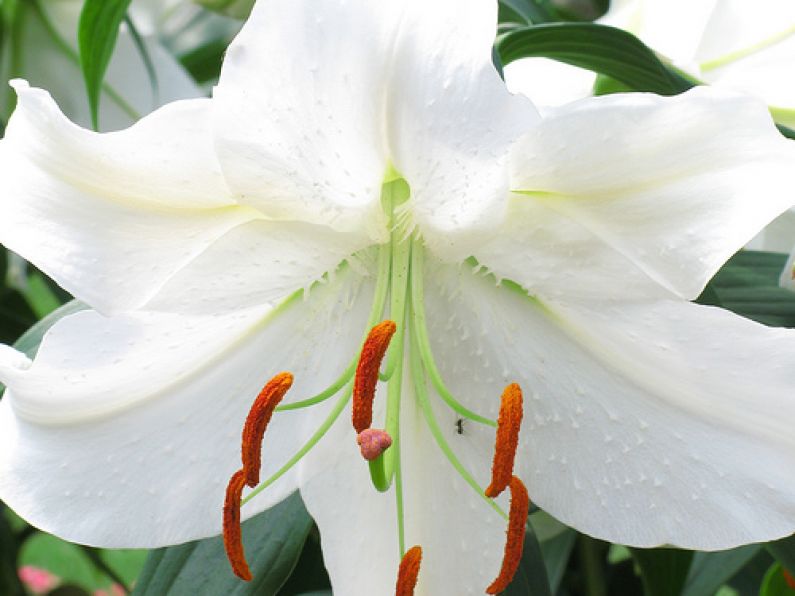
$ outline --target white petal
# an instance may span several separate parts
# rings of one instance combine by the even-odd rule
[[[297,219],[330,225],[336,229],[364,231],[376,240],[386,238],[385,221],[379,200],[381,184],[388,166],[383,126],[384,84],[391,45],[388,27],[396,22],[388,15],[390,3],[333,0],[319,4],[305,0],[271,0],[256,4],[249,20],[228,50],[214,98],[218,152],[229,183],[240,201],[254,206],[276,219]]]
[[[789,253],[795,243],[795,210],[789,209],[783,213],[769,224],[745,246],[750,249],[786,253]]]
[[[589,299],[614,296],[617,291],[615,280],[620,279],[620,291],[626,299],[671,295],[669,291],[652,279],[615,245],[606,241],[596,232],[573,218],[564,217],[549,204],[526,197],[519,197],[512,200],[503,228],[493,241],[476,249],[475,254],[480,263],[493,271],[498,277],[512,280],[522,285],[532,294],[547,298],[563,297]]]
[[[284,369],[293,372],[296,379],[287,401],[309,397],[330,385],[349,364],[363,336],[373,283],[353,274],[340,274],[335,282],[314,288],[308,300],[298,299],[270,314],[263,307],[225,316],[193,317],[140,312],[107,319],[88,311],[63,319],[48,334],[31,369],[8,377],[9,389],[0,404],[0,498],[34,525],[72,541],[112,547],[151,547],[176,543],[219,533],[225,484],[233,471],[240,467],[240,434],[247,411],[264,381]],[[333,402],[311,408],[276,414],[263,442],[263,480],[294,454],[320,422]],[[295,468],[243,509],[246,518],[270,506],[297,488]]]
[[[795,57],[795,23],[792,23],[793,32],[789,38],[769,48],[720,68],[702,72],[702,78],[711,84],[735,90],[756,96],[785,114],[795,108],[795,83],[786,75]],[[792,119],[781,123],[792,125]]]
[[[627,2],[611,3],[611,10],[598,22],[628,30],[664,57],[681,67],[692,67],[706,24],[714,13],[719,11],[719,0],[701,0],[697,3],[686,0],[636,0]]]
[[[450,462],[442,453],[417,409],[409,389],[402,419],[413,421],[404,425],[401,459],[404,481],[407,546],[418,544],[424,549],[418,592],[429,596],[441,594],[481,595],[498,575],[502,563],[507,522],[455,471]],[[484,490],[489,483],[494,442],[493,428],[464,421],[461,435],[457,430],[457,415],[434,394],[431,398],[437,420],[445,439],[463,465]],[[504,512],[508,511],[507,492],[499,500]],[[499,392],[491,398],[496,410],[499,404]]]
[[[11,347],[6,345],[0,344],[0,383],[7,384],[11,378],[16,378],[30,368],[31,362],[27,356]]]
[[[504,67],[504,74],[507,87],[514,93],[521,93],[530,98],[537,106],[558,106],[579,99],[590,96],[596,77],[594,72],[554,60],[543,58],[524,58],[512,62]]]
[[[770,104],[779,108],[795,108],[795,81],[787,75],[795,58],[795,4],[787,0],[762,0],[752,6],[736,0],[720,0],[705,27],[696,57],[701,66],[703,80],[720,86],[739,90],[760,97]],[[724,66],[714,67],[722,62]]]
[[[9,122],[4,143],[52,175],[58,175],[89,190],[100,190],[119,201],[134,201],[169,208],[215,208],[231,206],[234,202],[227,188],[215,155],[210,127],[210,99],[197,99],[171,103],[127,130],[114,133],[97,134],[74,125],[66,119],[46,91],[28,86],[24,81],[17,80],[12,83],[18,94],[18,106]]]
[[[787,0],[759,0],[751,6],[741,0],[718,0],[704,28],[696,55],[697,60],[701,63],[723,58],[737,52],[743,52],[780,36],[795,26],[795,4]],[[769,46],[760,50],[763,54],[774,46]],[[672,33],[676,30],[672,26],[668,33]]]
[[[236,207],[230,199],[214,157],[207,124],[208,100],[194,100],[170,104],[126,131],[100,135],[78,128],[65,119],[46,92],[17,83],[19,105],[10,121],[5,139],[0,144],[0,187],[0,241],[41,268],[75,296],[104,312],[140,306],[150,299],[160,285],[230,229],[257,216],[246,208]]]
[[[508,154],[514,141],[538,121],[537,111],[525,97],[511,95],[492,64],[492,48],[496,31],[497,3],[478,0],[407,1],[400,33],[395,44],[387,109],[390,141],[395,167],[407,180],[412,192],[412,214],[426,241],[440,254],[453,261],[470,256],[473,242],[491,234],[502,219],[507,204],[506,193],[509,187]]]
[[[406,549],[419,544],[423,553],[416,594],[426,596],[441,594],[481,595],[499,572],[504,547],[506,522],[456,473],[433,439],[415,400],[407,374],[401,406],[401,466],[403,477],[404,521]],[[320,529],[325,565],[330,575],[334,593],[358,596],[393,594],[400,559],[394,486],[386,493],[379,493],[373,488],[366,463],[356,449],[355,434],[348,424],[339,424],[325,440],[325,448],[319,447],[304,465],[315,473],[313,480],[302,484],[301,495]],[[457,435],[454,416],[436,399],[436,413],[446,439],[466,467],[485,487],[490,477],[490,460],[494,437],[493,429],[467,429],[463,435]],[[383,406],[384,395],[378,394],[376,404]],[[376,412],[374,426],[384,419]]]
[[[302,464],[301,496],[309,512],[319,527],[325,567],[329,573],[334,593],[355,596],[393,594],[400,558],[398,542],[396,510],[394,488],[384,494],[376,491],[371,482],[367,463],[360,454],[356,442],[356,435],[350,423],[350,407],[348,407],[337,422]],[[379,393],[375,407],[383,397]]]
[[[298,289],[307,288],[333,270],[345,259],[355,267],[361,267],[359,256],[351,254],[363,247],[361,235],[336,232],[327,227],[299,222],[281,222],[256,219],[231,229],[167,281],[147,305],[146,309],[195,313],[220,313],[276,301]]]
[[[446,357],[443,366],[453,390],[474,396],[487,395],[509,379],[521,383],[527,396],[518,467],[536,504],[570,526],[609,541],[645,547],[666,544],[702,550],[723,549],[750,542],[765,541],[790,534],[795,528],[791,513],[795,494],[791,471],[795,452],[789,422],[795,413],[792,391],[795,375],[790,363],[795,352],[795,336],[791,330],[766,328],[722,310],[674,301],[641,302],[590,309],[538,303],[509,288],[496,290],[491,280],[461,271],[429,271],[429,278],[452,289],[460,299],[429,305],[429,311],[437,314],[433,330],[440,353],[454,354],[461,370],[451,375]]]
[[[775,130],[765,106],[753,99],[708,88],[698,88],[669,99],[641,93],[582,100],[558,109],[523,139],[515,151],[513,189],[531,194],[522,200],[538,203],[591,232],[593,236],[635,265],[627,274],[631,278],[645,276],[686,299],[696,297],[723,262],[753,237],[762,227],[795,202],[795,196],[789,189],[789,177],[795,162],[795,147]],[[534,268],[513,245],[515,238],[498,236],[488,251],[475,252],[475,256],[501,276],[524,267],[524,274],[514,278],[521,283],[534,284]],[[547,249],[564,253],[580,248],[559,242]],[[598,295],[609,289],[606,283],[587,289]]]

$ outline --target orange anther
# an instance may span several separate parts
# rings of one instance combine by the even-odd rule
[[[523,415],[523,401],[521,388],[518,384],[514,383],[507,386],[503,391],[498,421],[492,470],[492,480],[485,492],[487,497],[496,498],[509,484],[512,478],[515,456],[518,446],[519,432]]]
[[[521,480],[514,476],[510,480],[509,484],[511,495],[507,536],[502,566],[498,576],[486,590],[486,594],[497,594],[505,590],[513,579],[521,560],[524,543],[525,530],[530,504],[528,492]]]
[[[399,568],[395,596],[413,596],[417,581],[422,557],[422,550],[420,546],[414,546],[406,552],[401,561]]]
[[[242,460],[246,483],[253,489],[259,482],[261,463],[261,450],[263,437],[268,424],[276,407],[293,383],[293,375],[288,372],[282,372],[273,377],[263,388],[255,400],[246,419],[242,435]]]
[[[373,401],[381,363],[391,340],[396,330],[396,324],[390,320],[385,320],[372,328],[364,343],[358,363],[354,381],[352,411],[352,422],[357,434],[371,427]]]
[[[795,590],[795,579],[791,573],[787,570],[782,568],[783,576],[789,588]]]
[[[250,581],[253,577],[245,558],[242,536],[240,514],[242,491],[245,484],[245,475],[243,470],[239,470],[232,475],[227,487],[223,510],[223,540],[226,553],[232,569],[236,576],[246,581]]]

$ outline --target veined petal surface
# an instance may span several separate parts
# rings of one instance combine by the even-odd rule
[[[573,272],[588,268],[576,293],[597,298],[615,294],[611,279],[619,279],[631,289],[639,288],[637,296],[651,296],[666,292],[689,299],[695,298],[721,265],[767,223],[795,202],[789,183],[795,160],[795,147],[777,132],[763,103],[751,98],[711,88],[698,88],[670,99],[639,93],[582,100],[554,110],[517,145],[514,156],[513,189],[525,196],[514,196],[512,216],[506,218],[505,229],[490,244],[476,249],[473,256],[501,277],[511,278],[536,293],[567,295],[572,288]],[[531,218],[539,212],[550,224],[542,228]],[[626,272],[613,278],[606,273],[623,268]],[[661,288],[647,291],[649,279]],[[561,266],[568,255],[569,266]]]
[[[237,205],[230,195],[216,159],[210,131],[209,99],[176,102],[159,110],[125,131],[100,135],[75,126],[64,117],[46,92],[19,84],[19,105],[9,124],[6,137],[1,143],[0,242],[38,266],[76,297],[106,314],[145,306],[161,311],[220,312],[271,302],[316,281],[362,245],[358,238],[309,224],[268,222],[254,208]]]
[[[46,92],[17,82],[19,102],[0,147],[0,189],[0,242],[38,266],[76,297],[105,312],[142,306],[164,281],[232,227],[252,218],[252,213],[233,205],[214,159],[208,130],[203,127],[209,100],[192,100],[170,104],[125,131],[100,135],[75,126],[64,117]]]
[[[510,95],[490,59],[496,28],[496,3],[477,0],[391,3],[374,3],[361,0],[331,0],[320,4],[303,0],[270,0],[258,3],[244,29],[230,47],[214,97],[217,144],[221,164],[238,201],[255,206],[269,217],[323,223],[341,231],[358,230],[372,240],[383,240],[387,232],[378,192],[389,166],[393,166],[412,188],[411,216],[437,253],[452,259],[465,259],[473,241],[492,231],[503,217],[509,185],[508,151],[518,137],[538,120],[537,112],[527,98]]]
[[[719,309],[672,300],[602,304],[597,307],[538,301],[513,288],[495,287],[493,278],[451,268],[436,268],[427,277],[456,299],[438,298],[428,290],[431,333],[443,373],[455,394],[480,396],[507,381],[518,381],[526,392],[525,417],[517,462],[518,475],[525,480],[534,503],[560,520],[584,532],[609,541],[643,547],[669,544],[704,551],[779,538],[795,530],[791,505],[795,496],[793,436],[788,422],[795,413],[791,388],[795,378],[790,362],[795,351],[795,334],[790,330],[768,328]]]
[[[64,318],[48,333],[33,365],[25,371],[9,370],[12,355],[0,354],[0,380],[9,385],[0,405],[0,498],[32,524],[72,541],[107,547],[153,547],[178,543],[219,533],[226,481],[240,465],[240,437],[246,415],[263,383],[280,371],[291,371],[297,380],[284,403],[315,395],[336,380],[360,345],[372,296],[372,280],[343,270],[330,283],[312,288],[308,300],[298,296],[278,308],[259,307],[223,316],[200,317],[140,311],[106,319],[91,310]],[[319,425],[332,402],[304,410],[275,413],[263,445],[263,480],[287,461]],[[295,468],[242,509],[246,518],[280,501],[297,487]],[[335,346],[333,351],[316,349],[318,345]]]
[[[511,147],[518,138],[538,122],[540,116],[526,97],[510,94],[491,61],[497,18],[497,3],[478,0],[405,1],[403,18],[394,43],[394,60],[391,66],[387,104],[389,138],[394,166],[406,179],[412,191],[411,213],[425,240],[437,254],[451,260],[461,260],[471,255],[472,244],[492,235],[504,216],[507,205],[506,195],[510,183],[508,159]]]
[[[771,106],[795,110],[795,82],[787,75],[795,58],[795,4],[786,0],[763,0],[752,5],[734,0],[720,0],[705,27],[703,35],[695,57],[701,68],[702,79],[708,82],[735,89],[763,98]]]
[[[386,26],[395,20],[384,13],[395,12],[394,4],[361,0],[331,0],[320,3],[297,0],[267,0],[256,4],[246,25],[228,49],[219,83],[213,92],[216,142],[220,162],[236,198],[242,203],[255,206],[270,218],[301,220],[325,224],[342,231],[357,231],[375,239],[386,239],[386,223],[379,200],[381,184],[387,169],[388,157],[383,121],[384,87],[392,41]]]

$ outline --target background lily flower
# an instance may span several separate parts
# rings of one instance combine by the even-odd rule
[[[795,59],[795,4],[788,0],[765,0],[749,3],[738,0],[707,0],[696,2],[684,0],[612,0],[609,12],[596,22],[624,29],[634,34],[655,51],[688,74],[707,83],[750,94],[762,99],[770,106],[776,121],[791,127],[795,126],[795,79],[791,74],[791,67]],[[511,89],[524,92],[543,105],[556,105],[588,95],[596,77],[589,71],[543,59],[531,58],[516,61],[505,68],[506,79]]]
[[[63,110],[73,121],[88,127],[91,121],[85,87],[80,69],[77,47],[77,28],[83,0],[56,0],[45,2],[19,2],[15,8],[14,17],[19,24],[13,28],[15,59],[7,61],[3,79],[21,76],[35,85],[46,84]],[[146,25],[146,30],[142,32],[142,41],[151,60],[157,83],[153,87],[145,60],[126,26],[121,27],[116,49],[108,68],[100,109],[100,124],[105,131],[125,128],[160,105],[179,99],[202,96],[202,91],[178,62],[158,41],[151,26],[154,21],[154,7],[143,0],[137,0],[132,5],[133,19]],[[13,97],[5,92],[0,95],[3,113],[8,115]]]
[[[539,116],[527,98],[509,94],[490,62],[497,5],[479,0],[387,3],[358,0],[268,0],[260,3],[229,50],[214,97],[170,103],[125,131],[98,136],[66,121],[47,92],[16,82],[19,104],[0,147],[0,239],[95,309],[65,317],[50,330],[33,362],[9,347],[0,348],[0,379],[9,387],[0,405],[0,497],[31,523],[71,540],[105,546],[153,547],[220,533],[226,482],[240,465],[240,432],[252,401],[266,380],[285,370],[296,379],[265,435],[260,486],[241,509],[247,518],[298,490],[321,530],[324,558],[336,594],[390,594],[402,551],[414,544],[423,545],[418,594],[480,594],[501,569],[506,499],[485,499],[501,390],[516,381],[527,397],[515,472],[527,485],[533,502],[567,524],[600,538],[640,546],[670,544],[709,550],[784,536],[795,530],[792,432],[795,332],[761,326],[716,308],[690,304],[723,262],[792,202],[788,187],[795,151],[775,130],[764,103],[729,92],[703,87],[674,98],[634,95],[587,99]],[[349,382],[362,339],[375,323],[388,317],[398,323],[376,398],[375,423],[391,429],[394,482],[381,493],[360,454],[348,419]]]

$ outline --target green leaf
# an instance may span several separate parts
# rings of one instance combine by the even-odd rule
[[[13,530],[5,514],[5,505],[0,501],[0,594],[11,596],[22,596],[26,593],[19,581],[17,573],[17,545]]]
[[[631,553],[640,570],[645,596],[677,596],[681,594],[687,578],[693,557],[693,551],[669,548],[646,549],[630,548]]]
[[[782,288],[778,285],[779,277],[786,263],[787,256],[779,253],[743,250],[734,255],[719,271],[709,283],[708,290],[722,307],[766,325],[781,327],[795,327],[795,292]]]
[[[272,508],[243,523],[243,538],[245,549],[254,578],[251,582],[244,582],[233,575],[225,554],[221,537],[217,537],[152,551],[133,592],[135,596],[160,596],[164,594],[221,594],[231,596],[276,594],[290,574],[297,562],[312,525],[312,521],[297,492]]]
[[[99,104],[104,77],[117,40],[119,27],[125,16],[131,0],[86,0],[81,12],[78,30],[78,42],[81,67],[87,90],[93,126],[95,130],[98,129]]]
[[[795,130],[786,126],[779,124],[775,124],[782,135],[790,139],[795,139]]]
[[[544,560],[541,549],[533,526],[528,522],[526,526],[525,539],[521,562],[512,582],[501,595],[505,596],[551,596],[551,592]]]
[[[229,43],[227,39],[217,38],[209,41],[180,56],[179,59],[182,65],[198,83],[205,83],[216,80],[219,78],[223,58]]]
[[[525,24],[532,23],[543,23],[551,20],[552,16],[545,6],[539,4],[533,0],[500,0],[500,4],[516,15],[522,20],[516,20]]]
[[[497,46],[504,66],[518,58],[539,56],[550,58],[606,75],[637,91],[649,91],[664,95],[674,95],[693,87],[692,83],[666,67],[647,46],[630,33],[613,27],[591,23],[550,23],[514,29],[497,40]]]
[[[576,541],[577,532],[568,527],[565,531],[551,538],[540,543],[546,569],[552,593],[557,593],[564,575]]]
[[[759,592],[760,596],[791,596],[795,595],[795,589],[789,586],[783,572],[785,571],[780,563],[775,563],[769,569],[764,578]]]
[[[194,0],[199,4],[212,11],[234,18],[242,20],[248,18],[254,4],[254,0]]]
[[[63,582],[77,585],[91,591],[110,588],[115,579],[109,575],[88,556],[87,548],[67,542],[49,534],[38,532],[25,541],[20,554],[20,564],[42,568],[59,577]],[[119,550],[113,552],[112,559],[121,564],[125,571],[121,576],[129,583],[141,569],[145,552],[132,550]],[[113,571],[113,575],[118,575],[118,569],[106,560],[105,565]],[[94,554],[108,560],[106,552],[95,550]]]
[[[696,552],[681,596],[702,596],[714,594],[736,574],[752,560],[762,547],[755,544],[730,550],[717,552]]]
[[[305,543],[300,556],[286,583],[280,588],[280,594],[302,594],[330,592],[330,579],[324,563],[319,532],[314,525]]]
[[[795,573],[795,535],[767,543],[767,550],[786,568]]]

